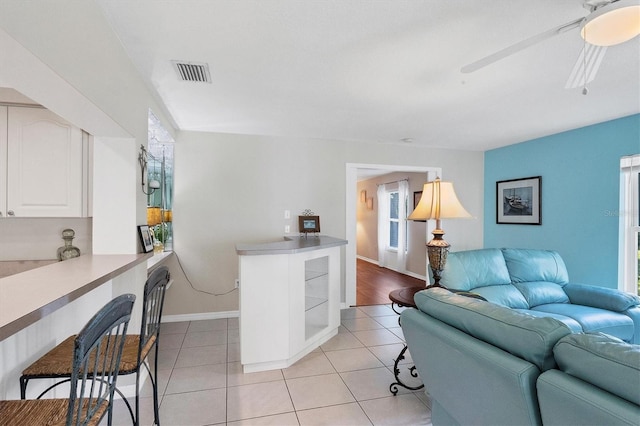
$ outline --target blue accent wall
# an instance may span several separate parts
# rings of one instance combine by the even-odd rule
[[[535,248],[557,250],[565,260],[571,282],[591,284],[617,289],[618,263],[618,227],[620,158],[627,155],[640,153],[640,114],[630,116],[485,152],[484,193],[484,247]],[[541,200],[542,226],[496,224],[496,181],[524,178],[532,176],[542,176]]]

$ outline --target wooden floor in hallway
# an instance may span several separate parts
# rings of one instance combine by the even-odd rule
[[[391,291],[404,287],[408,287],[425,286],[425,281],[423,280],[408,276],[360,259],[356,259],[357,263],[356,278],[357,276],[356,289],[356,305],[361,306],[368,305],[387,304],[391,303],[388,296]]]

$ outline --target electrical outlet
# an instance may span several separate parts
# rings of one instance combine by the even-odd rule
[[[239,288],[239,283],[240,285],[239,279],[235,279],[234,288],[237,288],[235,289]]]
[[[290,210],[285,210],[284,213],[284,219],[290,219],[291,215]]]
[[[289,225],[285,225],[285,234],[291,233],[290,232],[290,227]]]

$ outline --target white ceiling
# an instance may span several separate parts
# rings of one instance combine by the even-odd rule
[[[583,45],[578,29],[564,33],[471,74],[462,74],[459,68],[507,46],[589,13],[579,0],[193,0],[97,0],[144,80],[156,91],[179,129],[217,132],[395,143],[410,137],[415,145],[481,150],[498,147],[640,112],[640,37],[609,49],[586,97],[577,89],[563,88]],[[180,82],[171,60],[209,63],[213,84]]]

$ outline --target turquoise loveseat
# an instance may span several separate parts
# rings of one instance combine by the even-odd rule
[[[566,324],[555,318],[536,316],[492,303],[452,293],[443,288],[431,288],[415,294],[416,309],[405,309],[401,315],[402,329],[415,366],[432,401],[432,425],[637,425],[640,418],[640,347],[603,334],[575,334]]]
[[[573,332],[602,332],[631,343],[640,344],[640,298],[617,290],[597,286],[578,284],[570,282],[566,267],[560,255],[556,251],[524,249],[481,249],[450,253],[442,275],[441,285],[449,289],[472,292],[481,296],[490,302],[535,316],[555,318],[567,325]]]

